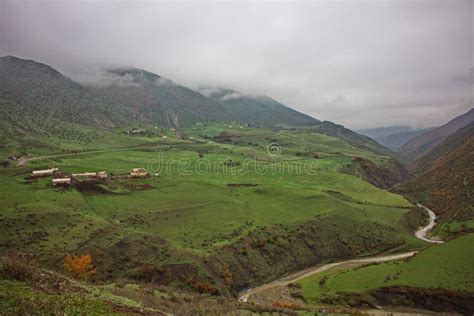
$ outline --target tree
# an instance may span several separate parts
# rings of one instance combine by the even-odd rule
[[[66,270],[70,273],[72,277],[76,279],[85,280],[91,276],[96,274],[97,270],[92,263],[92,258],[90,254],[79,256],[68,254],[65,259],[65,264]]]

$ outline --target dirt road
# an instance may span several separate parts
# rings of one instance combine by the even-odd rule
[[[64,153],[52,155],[33,157],[20,158],[18,162],[17,166],[21,166],[32,161],[54,158],[74,156],[83,155],[103,153],[109,152],[120,151],[130,150],[149,149],[159,148],[161,147],[165,148],[174,144],[170,143],[168,144],[155,144],[147,146],[140,145],[136,146],[126,147],[112,148],[108,149],[96,150],[78,152],[68,153]]]
[[[376,263],[395,260],[398,260],[411,257],[415,255],[418,251],[412,251],[404,253],[391,255],[385,255],[363,258],[355,259],[332,263],[310,268],[290,275],[272,282],[253,288],[248,289],[240,293],[238,299],[241,302],[247,302],[251,296],[277,287],[281,287],[300,280],[306,277],[333,269],[337,267],[341,267],[350,266],[355,264]],[[422,240],[433,243],[441,243],[444,241],[428,239],[426,235],[431,230],[432,230],[436,223],[436,214],[421,204],[417,205],[425,210],[426,210],[430,217],[429,224],[419,229],[415,234],[416,237]]]
[[[22,158],[19,159],[17,166],[21,166],[32,161],[54,158],[63,157],[74,156],[79,155],[94,154],[107,152],[125,150],[128,148],[121,148],[119,149],[98,150],[94,151],[88,151],[73,153],[66,153],[51,155],[34,157]]]
[[[417,206],[427,211],[429,215],[430,219],[429,220],[429,224],[419,229],[415,234],[415,236],[419,239],[429,242],[434,243],[443,243],[443,241],[441,240],[436,240],[428,238],[427,237],[427,233],[433,229],[436,224],[436,221],[437,217],[435,213],[426,207],[420,204],[417,204]]]

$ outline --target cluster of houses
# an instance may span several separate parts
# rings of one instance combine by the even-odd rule
[[[31,172],[31,178],[37,178],[42,177],[53,176],[52,182],[53,186],[67,186],[74,182],[88,181],[95,180],[107,180],[109,176],[106,171],[94,172],[75,173],[67,175],[62,174],[59,170],[59,168],[49,168],[51,169],[39,170],[35,170]],[[148,177],[149,175],[147,170],[143,168],[134,168],[125,176],[131,178],[144,177]]]

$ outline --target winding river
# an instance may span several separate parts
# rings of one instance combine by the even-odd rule
[[[336,267],[347,266],[355,264],[374,263],[378,263],[387,261],[398,260],[411,257],[417,254],[417,251],[411,251],[411,252],[389,255],[383,255],[349,260],[326,264],[306,269],[282,278],[260,286],[242,291],[238,297],[239,302],[247,302],[251,296],[275,288],[285,286],[300,280],[309,276],[330,270]],[[425,210],[429,216],[429,223],[416,231],[415,236],[419,239],[432,243],[443,243],[443,241],[430,239],[427,235],[435,226],[437,217],[435,213],[426,207],[418,203],[417,206]]]

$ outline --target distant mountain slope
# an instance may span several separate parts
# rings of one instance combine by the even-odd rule
[[[12,56],[0,57],[0,99],[5,100],[4,105],[15,103],[21,105],[24,110],[34,112],[39,121],[50,119],[90,126],[103,127],[112,127],[124,122],[132,116],[132,111],[105,103],[98,99],[88,90],[79,84],[64,76],[50,66],[33,61],[21,59]],[[18,109],[14,107],[8,111],[17,111]]]
[[[409,127],[401,126],[392,126],[390,127],[377,128],[369,129],[357,130],[356,132],[369,137],[375,140],[381,144],[393,150],[397,150],[406,143],[413,138],[423,133],[432,129],[418,129]]]
[[[444,164],[445,164],[448,158],[454,158],[453,154],[459,155],[465,152],[471,155],[474,155],[474,151],[468,152],[469,147],[465,147],[474,145],[474,138],[472,138],[474,131],[474,122],[472,122],[449,137],[439,145],[433,149],[433,150],[421,157],[411,164],[410,168],[419,174],[421,174],[432,171]],[[474,159],[471,165],[474,169]]]
[[[412,159],[417,159],[430,151],[445,140],[446,138],[465,126],[474,121],[474,107],[469,111],[453,119],[446,124],[433,130],[428,131],[412,139],[401,147],[399,151],[402,155]]]
[[[104,76],[104,80],[94,85],[87,85],[93,92],[109,102],[130,108],[147,118],[154,124],[170,127],[177,127],[202,121],[213,120],[228,120],[229,116],[226,110],[218,103],[196,92],[153,73],[144,70],[131,68],[107,70]]]
[[[447,138],[430,152],[417,160],[413,163],[412,168],[419,176],[414,180],[402,186],[402,191],[408,195],[423,203],[438,213],[443,221],[474,219],[474,121],[462,128]]]
[[[268,126],[277,125],[313,125],[320,122],[312,117],[292,109],[279,102],[272,99],[266,96],[257,96],[247,95],[233,90],[220,88],[201,88],[197,90],[203,95],[223,105],[229,114],[231,119],[238,122],[256,125],[264,125]]]
[[[431,129],[416,129],[409,131],[402,132],[389,135],[374,139],[376,140],[376,141],[393,150],[396,151],[413,138],[426,132],[433,129],[434,128],[429,128]]]
[[[375,139],[395,134],[409,131],[413,130],[411,127],[407,126],[389,126],[387,127],[382,127],[363,129],[356,130],[357,133],[367,136],[371,138]]]

